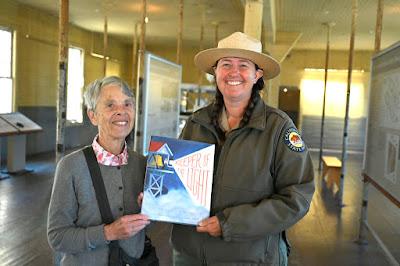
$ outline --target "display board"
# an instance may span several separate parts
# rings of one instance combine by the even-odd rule
[[[136,147],[137,151],[145,155],[147,154],[148,146],[152,135],[176,138],[178,137],[179,116],[180,94],[181,74],[182,70],[181,66],[149,53],[145,53],[144,78],[141,101],[142,118],[138,126],[140,134],[138,134]]]
[[[5,120],[0,117],[0,136],[5,136],[9,135],[18,134],[18,130]]]
[[[392,196],[400,201],[400,154],[399,150],[400,138],[400,41],[373,57],[371,67],[370,96],[367,138],[364,157],[364,172]]]
[[[16,129],[19,133],[24,133],[22,134],[29,133],[39,131],[43,130],[42,129],[39,125],[34,122],[21,113],[17,112],[12,112],[14,113],[9,113],[1,114],[0,117],[4,120],[5,120]]]

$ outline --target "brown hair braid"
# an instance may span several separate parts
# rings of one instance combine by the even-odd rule
[[[225,139],[225,135],[223,131],[220,126],[219,119],[219,117],[223,107],[224,107],[224,102],[222,93],[219,90],[217,85],[216,88],[216,92],[212,110],[211,118],[213,126],[214,126],[217,131],[218,134],[221,139]]]
[[[259,92],[263,89],[264,85],[264,81],[262,77],[257,80],[256,84],[253,85],[251,97],[249,102],[246,108],[242,119],[240,123],[240,127],[242,127],[248,124],[249,121],[254,109],[256,104],[260,97],[260,96]]]

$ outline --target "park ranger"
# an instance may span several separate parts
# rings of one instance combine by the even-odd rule
[[[172,237],[174,265],[287,265],[289,251],[290,247],[284,231],[299,221],[308,212],[314,191],[314,175],[312,162],[307,148],[291,119],[283,112],[266,105],[261,98],[259,92],[264,88],[264,80],[272,79],[280,73],[280,67],[276,60],[262,52],[261,42],[242,33],[237,32],[218,42],[218,47],[202,51],[195,56],[195,64],[201,70],[215,76],[216,85],[216,95],[213,103],[195,112],[189,119],[180,138],[216,144],[211,211],[210,217],[199,223],[197,227],[181,225],[173,225]]]

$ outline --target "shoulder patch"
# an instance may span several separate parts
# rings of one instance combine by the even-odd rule
[[[287,146],[287,147],[293,151],[298,152],[302,152],[305,150],[305,146],[303,141],[300,135],[294,127],[291,127],[285,131],[284,138],[284,142]]]

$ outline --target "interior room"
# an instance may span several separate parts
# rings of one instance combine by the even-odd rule
[[[198,52],[217,47],[219,41],[235,32],[243,32],[262,44],[261,53],[273,57],[280,66],[280,75],[266,81],[260,95],[265,105],[282,110],[293,123],[306,146],[313,164],[315,191],[306,216],[285,231],[292,248],[287,265],[399,265],[400,261],[400,140],[400,2],[396,0],[303,0],[84,0],[0,0],[0,265],[59,265],[59,254],[50,247],[47,234],[48,210],[57,164],[61,158],[91,144],[98,132],[88,116],[83,96],[90,83],[107,76],[118,76],[130,86],[135,104],[134,128],[126,138],[128,148],[145,156],[149,153],[151,136],[163,136],[177,139],[197,111],[216,102],[216,80],[214,75],[200,71],[193,60]],[[173,248],[170,240],[172,223],[153,221],[146,231],[156,249],[160,265],[173,265]],[[237,154],[241,159],[253,155],[249,154]]]

